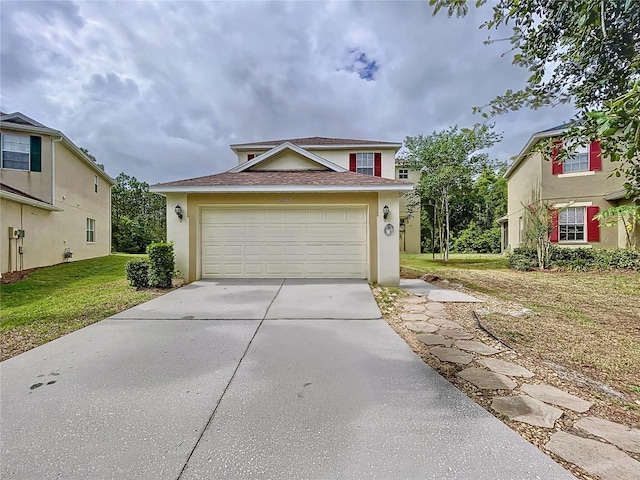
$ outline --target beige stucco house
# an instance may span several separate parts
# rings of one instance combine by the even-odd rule
[[[57,264],[62,262],[104,256],[110,254],[111,232],[111,202],[110,189],[114,182],[104,171],[61,132],[47,127],[20,113],[0,114],[0,265],[1,273]]]
[[[420,200],[415,191],[410,191],[401,196],[399,202],[400,226],[399,230],[400,252],[411,254],[421,254],[421,221]],[[396,179],[407,181],[415,185],[420,181],[420,172],[413,169],[409,168],[399,159],[396,164]]]
[[[577,150],[563,162],[556,161],[555,156],[562,145],[561,137],[567,126],[562,125],[533,135],[505,174],[508,184],[508,214],[503,219],[503,249],[510,249],[524,245],[527,217],[523,206],[543,201],[560,210],[555,220],[557,224],[550,235],[550,240],[562,247],[624,248],[626,244],[626,236],[622,223],[612,227],[603,227],[592,217],[608,208],[628,202],[625,198],[624,178],[609,175],[616,165],[601,155],[599,142],[594,142]],[[554,152],[549,159],[534,148],[540,141],[549,139],[555,144]]]
[[[230,145],[238,160],[238,165],[224,173],[154,185],[149,190],[167,196],[167,238],[175,243],[176,265],[190,282],[203,278],[358,278],[390,285],[399,283],[399,239],[400,221],[399,198],[413,188],[407,180],[396,180],[395,154],[401,147],[400,143],[316,137]]]

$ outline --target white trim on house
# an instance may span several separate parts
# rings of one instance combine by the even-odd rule
[[[593,202],[588,201],[590,202],[575,202],[557,203],[552,205],[553,208],[576,207],[584,207],[593,206]]]
[[[565,178],[578,177],[595,175],[596,171],[580,171],[578,172],[573,172],[567,173],[557,174],[557,178]]]
[[[32,199],[16,194],[11,193],[0,189],[0,197],[21,204],[23,204],[39,208],[48,211],[61,212],[65,210],[45,202]]]
[[[303,193],[352,192],[409,191],[413,191],[413,184],[405,185],[330,185],[326,186],[308,185],[260,185],[256,186],[236,185],[198,186],[185,186],[163,187],[150,186],[149,190],[154,193],[162,194],[171,193],[282,193]]]
[[[327,168],[333,171],[340,172],[346,172],[346,169],[325,159],[289,142],[285,142],[255,157],[251,160],[243,163],[227,171],[230,173],[236,173],[245,171],[258,164],[278,154],[287,149],[291,150],[306,158]]]

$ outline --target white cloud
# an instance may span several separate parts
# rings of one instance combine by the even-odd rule
[[[234,157],[228,146],[236,142],[316,135],[401,141],[408,135],[424,134],[456,124],[466,126],[481,119],[471,114],[471,106],[483,104],[508,88],[519,88],[527,73],[510,65],[510,57],[500,58],[505,44],[482,45],[488,33],[477,29],[483,14],[472,9],[468,19],[433,18],[426,2],[45,2],[1,2],[2,77],[1,106],[3,111],[19,111],[64,132],[78,144],[89,149],[114,177],[121,171],[150,183],[219,172],[233,166]],[[499,128],[505,131],[505,141],[491,151],[502,158],[517,154],[532,132],[566,121],[572,109],[566,108],[535,112],[519,111],[496,120]],[[377,68],[368,82],[374,61]]]

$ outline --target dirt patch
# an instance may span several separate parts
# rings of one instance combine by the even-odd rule
[[[33,269],[28,269],[20,271],[11,272],[3,273],[0,279],[0,284],[9,284],[23,280],[28,277],[28,275],[40,269],[38,268],[31,268]]]

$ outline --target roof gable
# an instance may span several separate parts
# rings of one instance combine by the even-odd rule
[[[9,123],[13,123],[17,124],[42,128],[49,128],[44,125],[19,112],[16,112],[8,114],[3,113],[0,117],[0,121]]]
[[[292,151],[300,157],[300,170],[328,170],[336,172],[344,172],[347,170],[327,160],[300,147],[289,142],[285,142],[250,160],[229,170],[230,173],[235,173],[259,169],[260,164],[264,166],[270,160],[274,159],[280,154],[286,151]],[[314,168],[310,168],[309,162],[313,165],[318,165]]]

